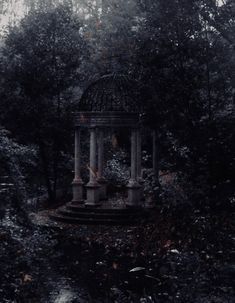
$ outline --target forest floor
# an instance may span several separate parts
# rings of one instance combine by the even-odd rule
[[[234,239],[234,217],[231,211],[206,211],[194,210],[187,207],[182,207],[177,209],[158,209],[155,214],[155,223],[147,224],[138,227],[72,226],[61,224],[50,226],[19,222],[17,214],[8,213],[0,222],[0,303],[11,303],[47,303],[124,302],[138,302],[213,303],[231,303],[235,301],[234,290],[235,266],[232,262],[235,258]],[[35,223],[35,219],[30,218]]]

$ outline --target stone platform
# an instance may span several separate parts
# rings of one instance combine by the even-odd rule
[[[70,202],[65,205],[59,208],[55,211],[49,213],[49,218],[55,221],[72,224],[85,225],[138,225],[145,222],[149,216],[149,212],[141,208],[129,208],[121,207],[118,205],[113,206],[109,204],[105,204],[96,208],[77,204]]]

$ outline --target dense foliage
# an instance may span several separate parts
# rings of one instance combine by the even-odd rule
[[[74,106],[71,100],[72,93],[71,89],[79,80],[79,67],[84,56],[85,46],[80,30],[81,26],[78,19],[74,16],[70,8],[66,6],[60,6],[54,10],[31,12],[21,22],[19,26],[10,28],[9,32],[4,42],[2,61],[2,72],[4,76],[1,108],[2,112],[2,123],[22,142],[26,144],[34,144],[38,146],[42,169],[42,173],[44,177],[50,199],[54,199],[56,189],[59,176],[66,168],[61,162],[67,160],[66,153],[71,147],[72,111]]]
[[[234,3],[229,0],[218,4],[215,0],[173,1],[160,0],[156,1],[139,0],[119,1],[43,1],[22,1],[29,12],[19,24],[8,30],[2,46],[1,65],[2,82],[1,95],[1,124],[12,132],[16,139],[25,144],[34,144],[38,146],[41,165],[38,169],[39,175],[44,178],[50,198],[54,198],[58,182],[63,185],[64,177],[72,168],[67,166],[69,154],[71,155],[71,140],[72,112],[78,104],[79,93],[93,77],[108,73],[127,73],[139,81],[147,88],[143,96],[145,124],[157,130],[157,139],[159,154],[159,169],[178,173],[177,181],[184,190],[188,201],[208,200],[214,204],[216,199],[230,201],[232,196],[231,189],[234,183],[232,171],[234,166],[233,150],[234,134],[234,84],[233,80],[234,60]],[[147,151],[151,154],[149,137],[143,142]]]

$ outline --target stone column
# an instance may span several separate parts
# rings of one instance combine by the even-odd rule
[[[75,133],[75,145],[74,164],[74,179],[72,183],[73,189],[73,197],[72,202],[77,203],[83,203],[83,183],[81,177],[81,173],[80,169],[81,165],[81,160],[80,137],[80,129],[78,128],[76,128]]]
[[[134,128],[132,131],[131,138],[131,179],[134,183],[136,181],[137,177],[137,132]]]
[[[140,207],[140,189],[141,187],[137,180],[137,131],[136,129],[132,129],[131,138],[131,176],[127,186],[128,190],[128,199],[127,206],[132,207]]]
[[[141,186],[140,191],[140,199],[143,200],[144,200],[144,195],[143,186],[144,182],[142,178],[141,171],[142,173],[142,146],[141,133],[140,129],[137,129],[137,180],[140,186]]]
[[[103,129],[99,129],[98,144],[98,176],[97,180],[100,185],[101,185],[100,190],[100,200],[106,200],[107,198],[107,182],[104,177],[103,175],[104,157],[104,134]]]
[[[95,127],[91,127],[90,130],[90,152],[89,177],[89,181],[87,185],[86,184],[87,192],[87,196],[86,205],[89,206],[95,206],[99,205],[99,190],[100,186],[97,181],[97,177],[96,158],[96,131]]]
[[[141,171],[142,165],[141,167],[142,157],[142,153],[141,142],[142,144],[141,140],[141,136],[140,129],[137,129],[137,176],[138,180],[141,180]]]

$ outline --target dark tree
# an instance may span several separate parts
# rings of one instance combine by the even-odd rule
[[[71,99],[71,89],[79,84],[79,68],[85,53],[85,44],[81,32],[82,27],[78,19],[69,6],[60,5],[57,8],[31,12],[22,20],[19,26],[10,29],[5,41],[3,61],[4,85],[2,108],[2,122],[8,129],[13,131],[17,138],[24,143],[35,143],[38,147],[45,180],[50,199],[54,199],[58,180],[60,172],[59,168],[62,158],[62,152],[66,152],[67,144],[70,140],[69,132],[72,120],[71,113],[73,106]]]

